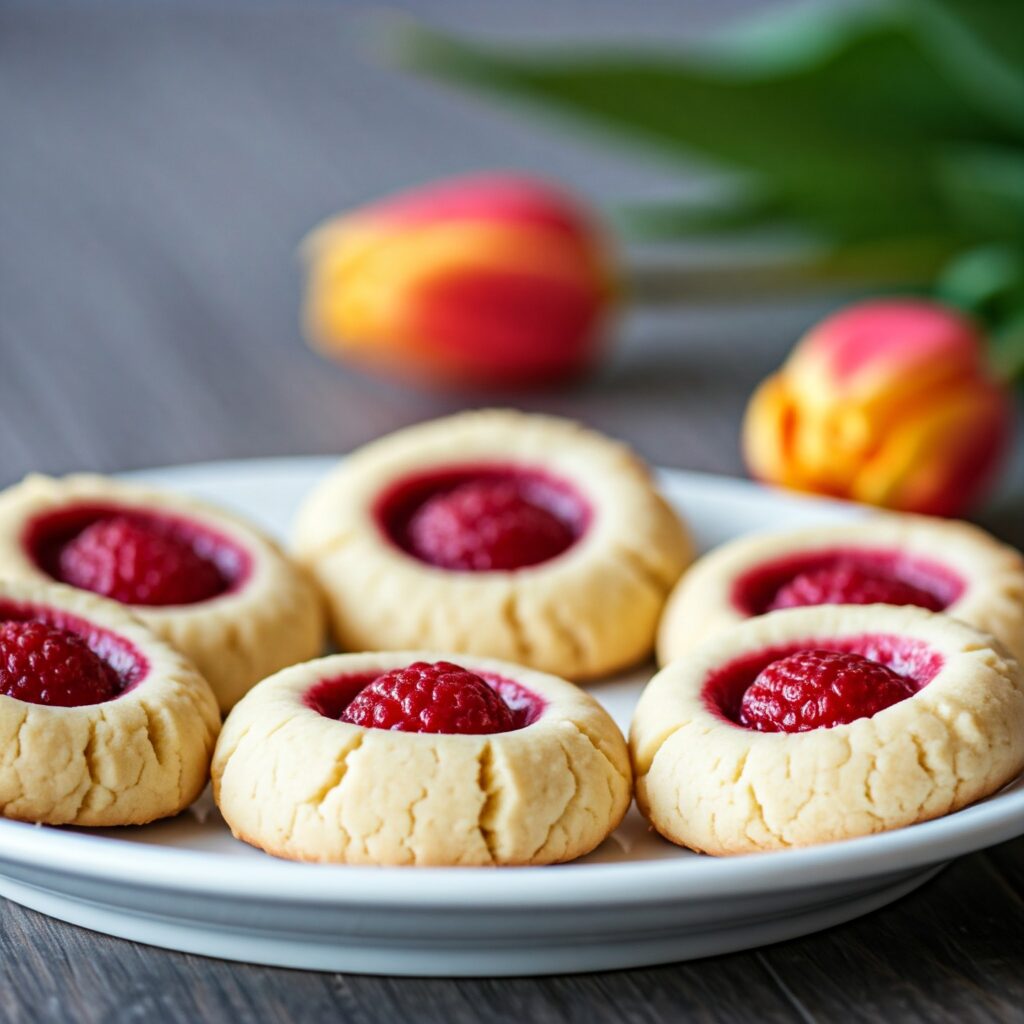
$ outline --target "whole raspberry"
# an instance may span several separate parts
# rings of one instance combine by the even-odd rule
[[[850,564],[841,563],[833,566],[799,574],[779,589],[767,610],[829,604],[865,604],[882,603],[894,605],[915,605],[939,612],[945,606],[934,594],[899,579]]]
[[[884,665],[856,654],[809,648],[774,662],[763,669],[743,695],[740,711],[740,724],[762,732],[800,732],[846,724],[863,717],[869,717],[886,708],[913,695],[915,687],[912,681],[896,673]]]
[[[392,670],[378,677],[361,690],[341,715],[340,720],[365,727],[409,732],[455,734],[488,734],[508,731],[514,728],[512,712],[499,695],[479,676],[457,665],[445,661],[434,663],[416,662],[405,668]]]
[[[62,581],[127,604],[154,606],[183,605],[205,600],[223,591],[224,580],[216,566],[200,555],[185,541],[173,536],[165,529],[140,519],[119,515],[99,520],[91,524],[65,546],[59,555],[59,574]]]
[[[31,703],[67,707],[95,704],[112,699],[120,690],[120,683],[114,670],[92,651],[77,634],[36,621],[8,621],[0,625],[0,693]]]
[[[416,511],[409,524],[409,542],[413,553],[428,563],[445,569],[469,571],[513,570],[537,564],[558,555],[572,544],[574,537],[569,526],[552,513],[529,501],[513,481],[476,481],[463,484],[450,491],[430,498]]]

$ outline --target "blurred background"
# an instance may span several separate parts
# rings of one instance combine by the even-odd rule
[[[303,345],[299,319],[303,273],[297,245],[310,229],[334,213],[427,180],[478,170],[512,169],[556,179],[593,204],[699,197],[710,187],[711,170],[669,168],[641,152],[594,144],[557,122],[547,122],[399,69],[372,43],[382,16],[404,13],[458,36],[509,44],[684,44],[747,18],[791,6],[769,0],[644,0],[525,0],[503,5],[451,0],[371,6],[342,2],[164,3],[6,3],[0,6],[0,455],[0,485],[31,471],[112,470],[230,457],[341,452],[399,426],[468,406],[497,402],[577,417],[633,443],[658,464],[741,475],[740,433],[743,410],[757,383],[778,367],[801,334],[844,299],[842,293],[623,312],[612,329],[617,341],[595,372],[575,383],[542,391],[493,393],[420,387],[326,360]],[[1018,445],[991,516],[1007,529],[1017,527],[1024,476]],[[683,245],[698,262],[710,250],[695,242]]]

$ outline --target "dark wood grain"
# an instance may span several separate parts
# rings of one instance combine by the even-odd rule
[[[991,868],[987,855],[977,855],[954,864],[941,877],[888,912],[877,913],[819,937],[766,949],[763,955],[779,982],[813,1019],[866,1022],[895,1019],[924,1020],[952,1024],[964,1020],[1019,1021],[1024,1003],[1024,977],[1021,972],[1024,937],[1020,889]],[[1020,861],[1024,843],[1019,840],[997,849],[996,854]]]
[[[331,211],[416,180],[486,166],[513,166],[563,177],[596,201],[672,195],[678,180],[664,169],[594,151],[460,97],[389,72],[369,60],[361,40],[364,11],[344,3],[6,4],[0,16],[0,486],[30,470],[119,469],[224,457],[342,451],[412,421],[495,399],[491,396],[423,393],[327,364],[303,348],[296,326],[300,279],[294,252],[302,233]],[[866,1021],[1021,1021],[1024,841],[962,860],[899,904],[831,932],[759,951],[656,969],[576,977],[491,981],[393,980],[266,969],[164,952],[83,931],[0,903],[0,1020],[15,1022],[258,1021],[471,1022]],[[570,390],[540,395],[502,395],[503,402],[575,416],[631,441],[657,463],[738,474],[738,422],[748,392],[829,303],[821,302],[631,315],[619,328],[615,351],[601,372]],[[515,4],[401,3],[447,25],[508,36],[683,38],[760,4],[752,1],[623,4],[620,0],[522,0]],[[1019,459],[985,521],[1004,536],[1024,542],[1024,476]]]

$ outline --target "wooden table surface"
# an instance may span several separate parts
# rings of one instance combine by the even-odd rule
[[[388,71],[366,55],[365,10],[341,3],[5,4],[0,14],[0,485],[31,471],[113,470],[224,457],[340,452],[398,426],[488,400],[483,396],[417,392],[326,364],[303,348],[295,323],[300,279],[294,249],[305,230],[337,208],[421,179],[482,167],[509,166],[560,176],[597,201],[670,195],[678,180],[669,170],[590,148],[466,98]],[[751,952],[647,970],[535,980],[394,980],[267,969],[176,954],[100,936],[0,902],[0,1018],[4,1021],[322,1021],[632,1021],[1021,1021],[1024,1017],[1024,840],[958,861],[917,893],[860,921],[811,937]],[[737,450],[738,418],[750,390],[830,301],[631,315],[620,325],[616,350],[601,373],[568,391],[501,397],[507,403],[575,416],[632,442],[658,463],[730,474],[742,472]],[[440,24],[508,37],[685,38],[760,4],[541,0],[490,6],[463,0],[410,3]],[[1023,542],[1020,460],[985,522],[1017,543]]]

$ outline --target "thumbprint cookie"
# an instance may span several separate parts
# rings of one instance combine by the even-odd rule
[[[506,659],[574,679],[600,677],[647,657],[667,594],[692,556],[687,531],[653,484],[647,468],[626,447],[574,423],[549,417],[494,410],[467,413],[405,429],[371,444],[349,457],[314,490],[301,509],[294,533],[294,552],[316,577],[327,596],[336,639],[346,651],[431,648]]]

